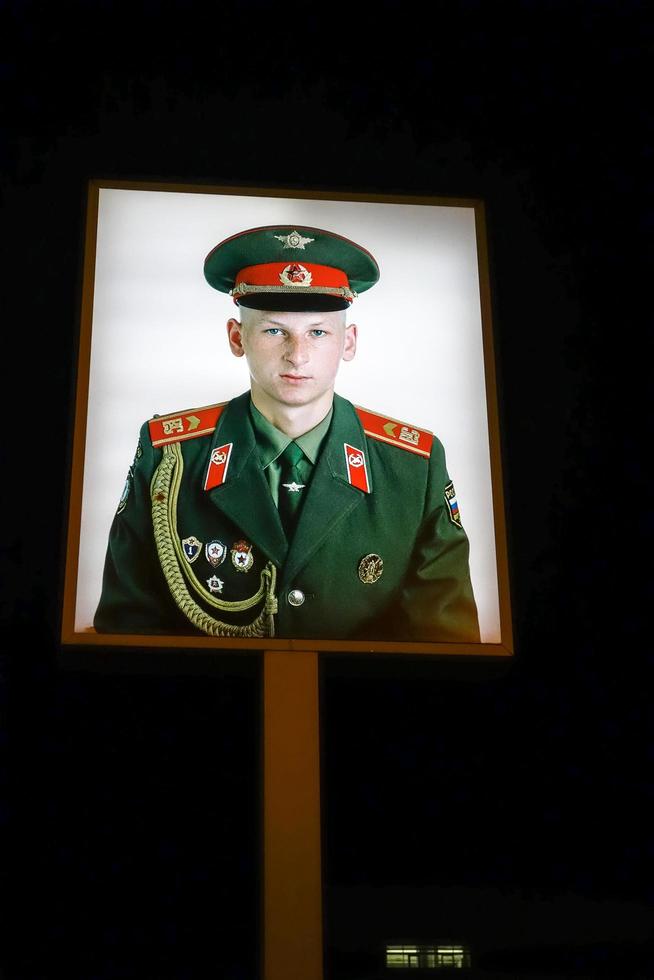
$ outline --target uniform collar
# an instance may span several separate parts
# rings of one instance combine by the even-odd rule
[[[331,534],[337,534],[340,522],[366,499],[367,493],[352,484],[348,475],[345,446],[359,450],[366,460],[368,475],[370,471],[365,434],[353,405],[345,399],[335,395],[333,405],[333,417],[307,491],[307,496],[300,511],[298,522],[282,574],[280,588],[292,587],[297,575],[315,552]]]
[[[208,491],[211,501],[237,525],[248,539],[254,543],[278,566],[283,565],[288,549],[288,544],[274,503],[260,463],[249,409],[250,395],[249,391],[230,401],[221,415],[211,442],[207,463],[208,468],[214,450],[220,447],[228,450],[229,460],[223,483]]]
[[[229,402],[219,420],[210,447],[207,466],[213,450],[219,447],[231,446],[229,466],[223,483],[208,492],[213,502],[279,567],[283,568],[281,587],[293,579],[328,535],[334,532],[342,519],[368,495],[351,483],[348,474],[345,446],[361,451],[365,458],[369,482],[368,492],[372,492],[372,476],[365,435],[353,405],[339,395],[334,396],[333,415],[302,507],[290,550],[259,459],[250,410],[250,395],[248,391]]]
[[[258,410],[251,400],[249,410],[257,447],[257,452],[263,469],[281,455],[292,439],[276,427]],[[311,429],[294,440],[300,447],[310,462],[315,465],[321,447],[329,428],[333,414],[333,405],[324,419]]]

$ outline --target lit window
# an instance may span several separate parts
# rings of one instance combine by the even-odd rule
[[[470,952],[468,948],[462,945],[451,945],[392,945],[386,946],[386,967],[391,968],[412,968],[423,969],[443,967],[454,968],[462,968],[469,967],[471,962]]]

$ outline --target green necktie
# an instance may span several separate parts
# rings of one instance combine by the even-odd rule
[[[303,450],[292,440],[279,457],[281,478],[279,488],[278,512],[288,541],[292,539],[300,510],[303,492],[305,487],[299,467],[304,455]]]

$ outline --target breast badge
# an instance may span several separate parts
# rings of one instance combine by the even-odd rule
[[[207,560],[212,566],[217,567],[226,559],[227,549],[223,543],[216,539],[215,539],[206,544],[205,549],[205,555]]]
[[[195,536],[191,536],[182,540],[182,546],[185,557],[189,563],[193,563],[197,558],[202,548],[202,543]]]
[[[241,540],[234,543],[230,551],[232,563],[237,570],[243,572],[249,571],[253,564],[252,546],[246,540]]]
[[[382,577],[384,564],[383,559],[377,554],[372,553],[363,557],[360,561],[358,567],[358,577],[363,584],[372,584],[378,581]]]
[[[224,582],[217,577],[214,575],[206,581],[210,592],[215,593],[219,593],[223,591]]]
[[[462,528],[462,524],[455,491],[453,483],[451,482],[444,488],[444,494],[446,502],[448,506],[451,521],[458,526]]]

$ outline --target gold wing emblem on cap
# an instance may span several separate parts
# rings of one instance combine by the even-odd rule
[[[306,238],[302,236],[295,230],[286,236],[280,235],[276,235],[273,237],[281,242],[284,248],[298,248],[304,250],[305,246],[316,239],[310,238]]]

